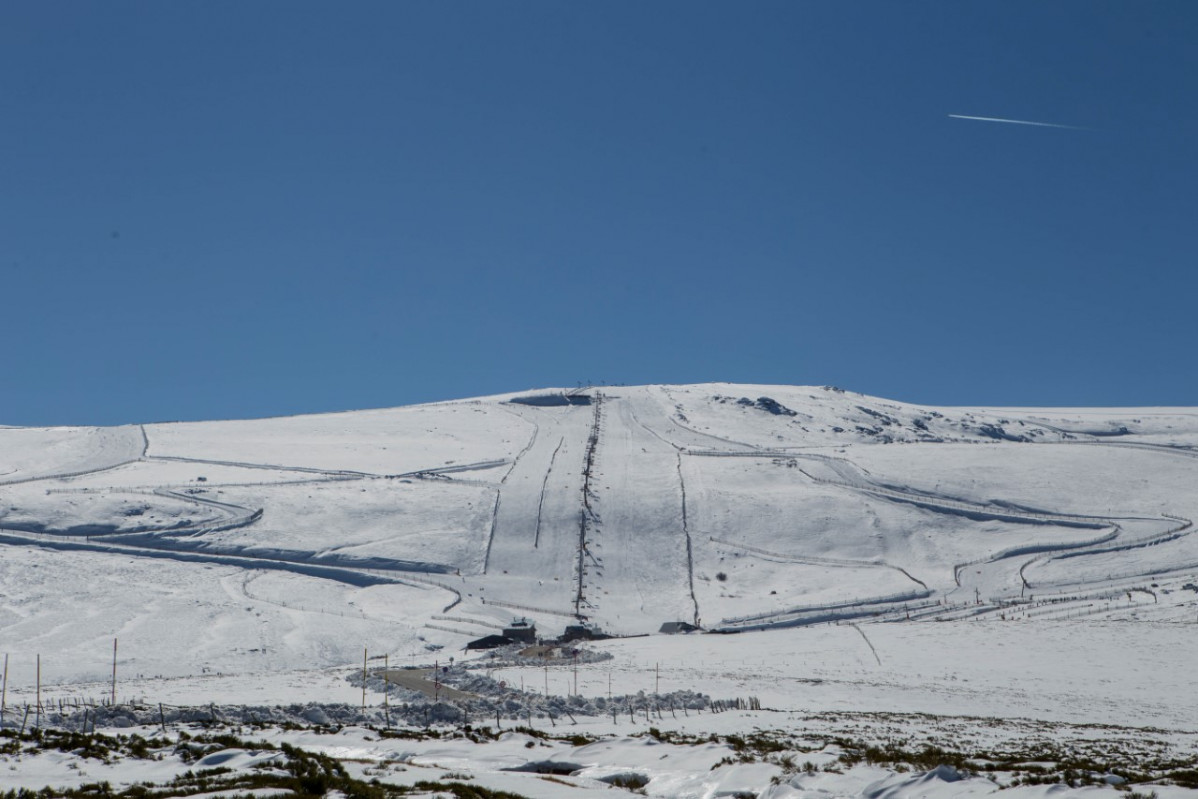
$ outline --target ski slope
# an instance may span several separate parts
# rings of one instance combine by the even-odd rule
[[[756,653],[836,625],[914,630],[949,647],[960,625],[1022,623],[1020,637],[1086,635],[1087,625],[1138,624],[1165,644],[1198,614],[1198,544],[1190,521],[1198,516],[1198,410],[1183,408],[1089,409],[935,408],[910,405],[830,388],[707,384],[543,390],[405,408],[254,420],[95,428],[0,428],[0,650],[15,655],[11,689],[27,690],[35,653],[47,683],[81,684],[103,678],[112,638],[120,638],[120,672],[183,682],[218,673],[259,688],[274,675],[343,667],[368,650],[414,661],[453,651],[523,615],[549,636],[580,619],[662,651],[682,645],[655,634],[663,623],[682,621],[719,633],[752,633]],[[716,636],[711,645],[734,660],[745,636]],[[994,691],[1019,681],[1014,670],[987,681]],[[886,705],[885,692],[865,691],[869,703]]]

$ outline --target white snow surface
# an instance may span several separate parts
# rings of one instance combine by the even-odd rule
[[[471,657],[461,647],[522,615],[552,636],[580,617],[620,638],[588,645],[615,658],[578,667],[578,691],[586,696],[688,689],[720,698],[758,697],[766,710],[654,722],[700,732],[704,723],[746,729],[794,724],[797,713],[889,713],[1155,728],[1189,735],[1198,712],[1190,676],[1198,655],[1198,564],[1198,408],[931,408],[829,388],[706,384],[538,391],[395,409],[255,420],[96,428],[0,429],[0,653],[8,653],[7,704],[34,701],[39,657],[42,701],[108,695],[115,638],[119,697],[171,704],[359,702],[362,694],[343,679],[368,652],[402,665]],[[866,772],[862,765],[844,775],[806,774],[769,787],[770,776],[745,770],[746,789],[780,799],[796,796],[936,796],[986,792],[973,778]],[[708,797],[737,792],[693,765],[649,783],[651,795]],[[502,667],[493,677],[561,694],[574,692],[572,670]],[[727,635],[658,635],[662,623],[680,621]],[[633,768],[639,741],[594,768]],[[625,733],[600,719],[582,722],[605,734]],[[532,795],[571,791],[541,780]]]

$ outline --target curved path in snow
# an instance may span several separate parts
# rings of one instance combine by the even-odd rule
[[[847,459],[817,454],[755,448],[741,451],[709,450],[686,450],[686,454],[703,457],[729,457],[787,459],[817,464],[825,471],[822,477],[805,468],[799,470],[813,482],[877,496],[892,501],[910,503],[933,511],[1026,524],[1074,526],[1094,529],[1100,533],[1084,540],[1040,543],[1009,548],[976,561],[959,564],[954,568],[955,589],[944,593],[944,603],[956,592],[972,598],[977,612],[992,611],[1031,587],[1023,574],[1030,565],[1047,560],[1090,556],[1151,546],[1174,540],[1193,531],[1191,520],[1168,516],[1110,517],[983,503],[876,482],[866,471]],[[943,606],[933,590],[924,590],[848,603],[808,606],[723,620],[719,629],[725,631],[791,626],[868,617],[887,619],[909,617],[910,612]],[[1132,536],[1126,531],[1130,523],[1158,528],[1146,535]],[[862,562],[852,565],[885,567],[890,564]]]
[[[82,534],[78,535],[37,533],[0,526],[0,543],[79,552],[101,552],[189,562],[231,565],[254,570],[274,570],[331,580],[357,586],[395,584],[448,591],[454,597],[447,610],[462,600],[457,588],[424,575],[447,574],[452,570],[440,564],[398,560],[326,557],[306,552],[219,545],[205,541],[206,534],[250,526],[261,518],[263,510],[215,500],[194,492],[194,487],[151,487],[141,488],[53,488],[47,492],[62,493],[128,494],[158,496],[195,505],[220,515],[200,523],[150,529]],[[149,444],[144,426],[101,429],[105,432],[120,432],[102,439],[108,443],[89,459],[86,469],[53,472],[0,483],[0,489],[8,485],[54,481],[104,472],[139,461],[163,461],[205,463],[243,468],[294,472],[317,475],[311,479],[250,485],[292,485],[298,482],[334,482],[375,477],[366,473],[163,456],[146,456]],[[465,464],[452,471],[492,467],[496,464]]]

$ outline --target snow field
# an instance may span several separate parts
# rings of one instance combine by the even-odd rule
[[[143,454],[145,443],[140,426],[124,426],[109,428],[89,428],[67,427],[45,428],[0,427],[0,485],[60,475],[81,474],[135,460]]]
[[[468,403],[455,403],[380,410],[256,420],[145,425],[150,442],[149,455],[225,462],[390,475],[465,466],[482,461],[510,459],[524,446],[531,432],[526,422],[499,407]]]
[[[428,480],[357,480],[262,487],[213,489],[206,496],[245,507],[263,509],[262,519],[253,525],[205,536],[205,545],[228,547],[267,554],[273,549],[311,555],[322,560],[357,561],[374,558],[382,561],[408,561],[446,570],[481,571],[494,501],[495,486]]]
[[[36,684],[35,659],[40,653],[42,684],[104,682],[111,677],[112,639],[119,638],[118,671],[122,683],[137,675],[174,677],[212,672],[253,673],[263,680],[268,674],[303,664],[315,669],[354,661],[366,645],[380,652],[423,650],[426,642],[454,638],[422,627],[423,620],[441,610],[449,594],[427,586],[381,585],[361,588],[301,575],[117,555],[44,551],[21,547],[6,547],[0,566],[0,583],[7,587],[0,601],[0,625],[3,629],[3,651],[11,655],[8,691],[28,691]]]

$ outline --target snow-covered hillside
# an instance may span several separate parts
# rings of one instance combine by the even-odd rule
[[[786,707],[786,680],[809,679],[803,701],[826,707],[1027,716],[1028,676],[1055,704],[1040,716],[1117,724],[1122,692],[1097,686],[1092,708],[1070,705],[1069,650],[1093,652],[1092,641],[1133,640],[1164,664],[1157,684],[1176,687],[1198,611],[1198,430],[1198,410],[1187,408],[1090,409],[931,408],[878,399],[831,388],[707,384],[538,391],[394,409],[244,421],[161,424],[115,428],[0,429],[0,651],[11,654],[10,696],[28,695],[38,654],[44,683],[75,687],[108,679],[113,638],[120,638],[119,673],[172,700],[196,701],[199,681],[223,674],[243,702],[262,692],[279,701],[302,695],[306,675],[361,660],[363,648],[409,663],[449,653],[523,615],[549,636],[581,618],[614,635],[651,637],[605,643],[633,691],[646,664],[666,660],[673,681],[758,690]],[[1051,639],[1060,651],[1045,659],[988,663],[979,695],[947,701],[933,688],[955,668],[967,673],[990,646],[1034,647]],[[738,635],[683,639],[656,635],[667,621]],[[1174,705],[1148,689],[1142,705],[1184,717],[1194,703]],[[968,657],[938,666],[937,647],[966,646]],[[769,688],[744,682],[774,651],[791,653],[757,675]],[[583,683],[599,694],[602,670],[584,668]]]
[[[4,642],[28,640],[22,620],[44,615],[55,594],[114,614],[110,620],[80,617],[39,635],[44,653],[80,653],[95,642],[121,633],[153,673],[188,672],[197,660],[228,670],[334,665],[367,634],[388,649],[410,647],[419,637],[453,648],[522,614],[550,633],[581,617],[616,635],[642,634],[679,620],[714,630],[790,627],[838,619],[882,621],[1033,615],[1047,598],[1080,601],[1098,617],[1125,614],[1131,584],[1198,567],[1198,547],[1189,522],[1198,512],[1198,413],[1186,407],[1088,411],[919,407],[826,388],[706,385],[593,388],[576,392],[542,391],[387,410],[230,422],[143,425],[111,429],[0,429],[0,525],[5,546]],[[172,596],[195,575],[209,589],[155,602],[158,611],[220,629],[262,628],[259,647],[209,648],[201,635],[164,643],[162,625],[133,621],[148,594]],[[1130,593],[1141,614],[1170,619],[1191,613],[1160,594]],[[136,573],[126,597],[101,586],[116,567]],[[72,657],[49,668],[62,677],[84,676],[86,660]],[[319,619],[332,615],[353,621],[328,631]],[[368,613],[374,594],[390,597]]]

